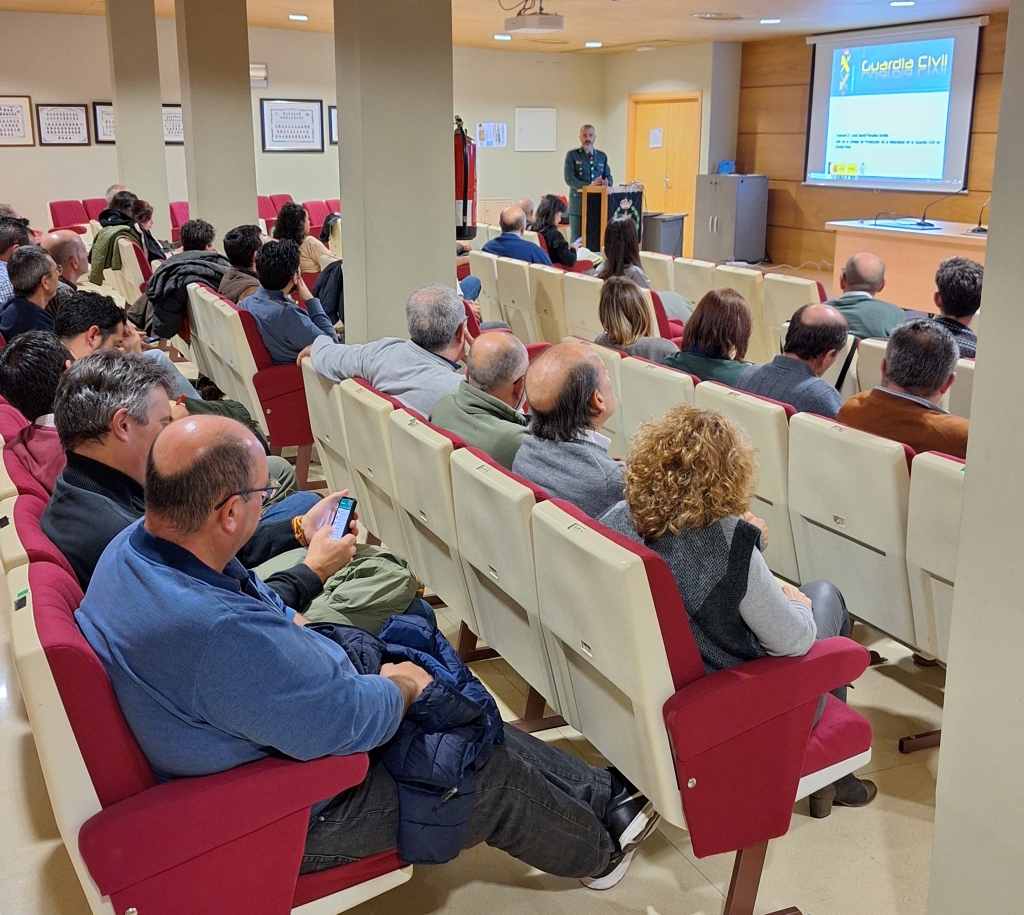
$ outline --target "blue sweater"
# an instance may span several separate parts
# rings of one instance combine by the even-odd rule
[[[54,331],[54,319],[50,314],[29,300],[19,297],[14,297],[0,311],[0,333],[8,343],[21,334],[33,330],[39,330]]]
[[[537,245],[526,240],[516,232],[506,232],[495,238],[490,240],[484,244],[482,250],[486,253],[501,257],[508,257],[527,262],[551,266],[551,261],[547,254]]]
[[[319,300],[314,297],[307,302],[305,311],[281,291],[270,291],[261,286],[256,292],[242,300],[237,306],[252,314],[256,321],[260,334],[272,360],[275,365],[294,363],[302,350],[313,343],[320,336],[326,336],[336,343],[338,339],[336,333]]]
[[[359,675],[342,647],[292,621],[295,613],[234,559],[220,574],[180,547],[150,534],[139,520],[116,537],[103,554],[75,619],[105,668],[125,718],[159,780],[213,774],[277,753],[300,760],[371,750],[390,740],[402,722],[404,702],[400,690],[384,677]]]

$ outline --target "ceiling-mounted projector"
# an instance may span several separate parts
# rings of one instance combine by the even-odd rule
[[[563,31],[565,27],[565,20],[563,16],[540,12],[531,14],[522,14],[505,20],[505,33],[531,34]]]

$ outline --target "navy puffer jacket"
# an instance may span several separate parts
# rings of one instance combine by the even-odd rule
[[[493,698],[457,655],[452,645],[426,620],[417,616],[397,615],[387,621],[378,638],[357,628],[323,624],[311,626],[343,647],[360,673],[378,673],[382,663],[414,662],[431,673],[434,679],[410,708],[394,737],[382,749],[381,761],[398,786],[400,821],[398,839],[399,856],[408,864],[441,864],[457,856],[464,842],[473,805],[476,773],[487,762],[494,746],[504,742],[502,721]]]

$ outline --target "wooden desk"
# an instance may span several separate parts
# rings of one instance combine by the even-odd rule
[[[971,224],[933,220],[937,229],[916,229],[911,226],[877,225],[871,219],[863,221],[838,221],[826,223],[826,228],[836,231],[833,283],[833,295],[840,295],[840,277],[848,257],[865,250],[880,256],[886,265],[886,286],[878,296],[903,308],[936,313],[933,297],[935,291],[934,276],[941,261],[950,256],[962,256],[984,264],[987,236],[966,234],[972,228]]]

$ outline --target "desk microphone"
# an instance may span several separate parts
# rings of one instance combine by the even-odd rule
[[[982,225],[982,220],[985,207],[991,202],[991,195],[983,204],[980,212],[977,226],[968,231],[972,234],[987,234],[988,228]]]
[[[911,224],[918,228],[936,228],[935,223],[929,221],[925,218],[929,209],[937,203],[956,195],[961,192],[957,191],[938,198],[927,204],[923,212],[921,219]]]

